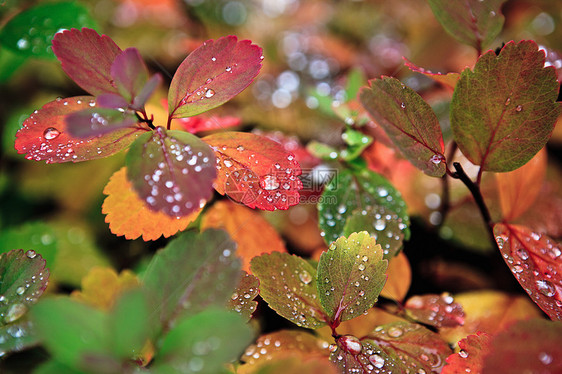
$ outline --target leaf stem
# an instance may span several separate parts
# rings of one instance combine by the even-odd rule
[[[442,194],[440,210],[439,211],[441,215],[441,221],[439,225],[440,227],[444,223],[447,215],[450,209],[450,188],[449,181],[446,174],[442,178]],[[448,174],[452,176],[448,167],[448,163],[452,160],[457,149],[457,143],[454,141],[452,141],[446,158],[447,162],[446,169],[449,173]]]

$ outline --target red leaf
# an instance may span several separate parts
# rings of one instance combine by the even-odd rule
[[[173,118],[179,118],[193,116],[205,112],[222,104],[234,97],[248,86],[258,74],[261,68],[262,54],[262,49],[248,40],[238,41],[235,36],[227,36],[214,40],[209,40],[193,52],[181,63],[172,80],[168,95],[169,114]]]
[[[208,136],[202,139],[215,150],[218,176],[214,186],[220,194],[226,194],[234,200],[250,207],[267,210],[284,209],[299,203],[299,190],[303,187],[298,177],[301,173],[301,169],[293,154],[285,151],[281,145],[264,137],[249,133],[235,132],[226,132]]]
[[[447,359],[447,365],[442,369],[442,374],[456,374],[477,373],[481,374],[485,356],[490,350],[490,335],[484,332],[479,332],[474,335],[469,335],[464,339],[460,340],[458,344],[461,349],[460,352],[450,355]]]
[[[490,349],[484,359],[483,374],[535,373],[546,374],[562,373],[562,325],[558,322],[554,322],[541,319],[535,319],[520,322],[500,333],[492,339]]]
[[[188,215],[203,206],[212,195],[212,184],[216,176],[214,155],[211,149],[197,137],[186,132],[173,130],[167,131],[159,126],[155,131],[143,135],[131,146],[126,158],[128,179],[132,182],[134,188],[141,198],[148,203],[149,208],[156,211],[162,211],[170,216],[179,217]]]
[[[84,28],[80,30],[74,28],[57,33],[53,39],[52,46],[53,51],[61,63],[63,69],[67,75],[83,89],[93,95],[97,95],[105,93],[118,93],[117,88],[113,84],[113,79],[111,76],[111,66],[116,57],[121,53],[121,49],[114,43],[112,39],[104,35],[100,36],[95,30]]]
[[[185,118],[178,119],[174,120],[181,125],[185,130],[193,134],[206,131],[224,129],[237,126],[241,123],[241,118],[229,116],[223,117],[201,115]]]
[[[419,73],[424,75],[449,88],[454,89],[457,83],[460,78],[460,73],[453,72],[445,73],[446,74],[440,73],[435,73],[431,71],[425,69],[416,65],[404,57],[405,64],[411,71]]]
[[[454,301],[453,297],[446,293],[442,295],[433,295],[413,296],[405,303],[406,312],[416,320],[423,323],[437,327],[455,327],[464,324],[464,312],[462,306]]]
[[[129,146],[138,135],[148,130],[137,124],[136,127],[121,129],[103,136],[94,136],[82,139],[71,136],[69,132],[65,121],[66,115],[81,110],[90,109],[97,105],[92,96],[80,96],[64,99],[58,99],[46,104],[27,119],[16,135],[15,147],[20,154],[26,154],[26,158],[38,161],[44,160],[48,163],[76,162],[95,159],[109,156]]]
[[[546,235],[540,235],[523,226],[507,224],[495,224],[494,231],[496,241],[507,264],[521,285],[530,296],[533,301],[553,320],[562,320],[562,249],[560,245],[554,242]]]

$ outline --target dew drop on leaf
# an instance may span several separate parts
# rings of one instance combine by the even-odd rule
[[[539,359],[544,365],[548,365],[553,361],[552,356],[544,352],[541,352],[539,355]]]
[[[205,93],[205,97],[208,98],[210,98],[214,96],[215,95],[215,91],[211,89],[208,89]]]
[[[353,355],[357,355],[361,353],[362,349],[362,345],[360,341],[357,337],[350,335],[345,335],[340,338],[339,341],[344,351],[345,351]]]
[[[36,252],[33,250],[29,250],[26,252],[26,256],[31,259],[35,258],[36,256]]]
[[[468,353],[464,350],[460,350],[459,352],[459,356],[463,358],[467,358],[468,357]]]
[[[374,366],[375,367],[380,369],[381,368],[384,366],[385,362],[383,358],[377,354],[374,354],[368,357],[370,363],[371,362]]]
[[[4,319],[5,323],[11,323],[17,320],[21,317],[27,312],[27,308],[24,304],[18,303],[16,303],[11,306],[8,310],[6,315]]]
[[[261,178],[260,179],[260,187],[266,190],[274,190],[278,189],[280,185],[276,177],[271,175],[267,175]]]
[[[431,162],[437,165],[444,161],[444,157],[442,155],[436,154],[430,158],[430,160]]]
[[[521,105],[517,105],[515,109],[517,112],[521,112],[523,108]]]
[[[299,279],[305,284],[309,284],[312,280],[312,276],[305,270],[303,270],[303,271],[299,273]]]
[[[60,131],[57,129],[53,127],[49,127],[43,131],[43,137],[47,140],[52,140],[56,138],[60,135]]]
[[[539,291],[540,292],[544,295],[548,297],[550,297],[554,296],[556,292],[554,287],[549,281],[541,280],[536,280],[536,285]]]
[[[401,336],[402,336],[403,332],[402,329],[401,329],[397,327],[392,327],[388,330],[388,334],[390,337],[397,338]]]
[[[25,287],[21,286],[16,289],[16,293],[19,295],[22,295],[25,291]]]

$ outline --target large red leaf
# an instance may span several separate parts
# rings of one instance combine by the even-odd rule
[[[494,233],[498,245],[507,264],[521,285],[530,296],[533,301],[552,319],[562,320],[562,247],[545,235],[540,235],[523,226],[507,224],[495,224]]]
[[[111,66],[116,57],[121,53],[120,48],[114,43],[112,39],[104,35],[100,36],[96,31],[86,28],[79,30],[74,28],[57,33],[53,39],[52,46],[53,51],[61,63],[63,69],[67,75],[83,89],[93,95],[97,95],[105,93],[118,93],[118,89],[114,86],[111,74]]]
[[[223,130],[227,128],[234,127],[240,125],[241,119],[237,117],[229,116],[222,117],[212,116],[207,116],[203,114],[195,116],[191,117],[173,120],[178,123],[187,131],[193,134],[206,131],[217,130]]]
[[[178,118],[187,117],[199,114],[221,105],[235,96],[247,87],[257,75],[262,65],[262,49],[248,40],[238,41],[235,36],[227,36],[214,40],[208,40],[200,47],[194,51],[181,63],[172,80],[168,95],[169,112],[172,118]]]
[[[68,114],[82,110],[91,109],[97,105],[92,96],[80,96],[64,99],[58,99],[46,104],[27,119],[16,135],[15,147],[20,154],[26,154],[27,159],[39,161],[46,161],[47,163],[76,162],[95,159],[109,156],[129,146],[138,135],[148,130],[139,124],[126,128],[120,129],[102,136],[92,136],[85,138],[77,138],[70,135],[65,119]]]
[[[442,177],[445,173],[445,161],[443,140],[440,126],[437,117],[429,105],[413,90],[394,78],[387,77],[380,79],[371,80],[369,88],[365,87],[360,92],[361,103],[373,118],[385,131],[395,144],[412,164],[430,176]]]
[[[214,154],[209,146],[193,135],[186,132],[173,130],[167,131],[159,126],[154,132],[145,134],[133,143],[127,155],[127,176],[141,199],[147,202],[150,209],[163,212],[171,216],[179,217],[188,215],[202,207],[212,195],[212,184],[216,176]]]
[[[490,335],[484,332],[479,332],[475,334],[467,336],[465,339],[460,340],[458,344],[461,349],[459,352],[451,355],[447,358],[447,365],[442,369],[442,374],[456,374],[477,373],[481,373],[485,356],[490,350]]]
[[[249,133],[233,132],[227,132],[210,135],[202,139],[215,150],[218,176],[214,186],[219,193],[226,194],[234,200],[250,207],[268,210],[285,209],[299,203],[299,191],[302,187],[302,183],[298,177],[301,173],[301,169],[293,154],[285,151],[282,145],[262,136]]]
[[[561,109],[560,104],[555,102],[558,94],[558,85],[553,67],[544,68],[545,59],[544,54],[533,41],[523,41],[517,44],[508,42],[497,57],[492,50],[481,56],[472,71],[468,68],[464,70],[455,89],[451,105],[451,126],[455,140],[463,153],[473,164],[481,165],[482,170],[501,172],[514,170],[529,161],[546,143],[549,138]]]

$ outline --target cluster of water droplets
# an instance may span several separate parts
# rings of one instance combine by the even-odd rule
[[[351,335],[344,335],[337,340],[337,344],[332,344],[329,348],[331,353],[330,360],[342,368],[344,373],[356,373],[360,374],[369,373],[375,373],[380,374],[393,373],[397,370],[394,360],[387,355],[383,350],[368,340],[360,340],[356,337]]]
[[[405,306],[414,316],[419,321],[431,325],[439,327],[455,327],[464,324],[464,311],[461,305],[454,302],[454,298],[448,293],[444,293],[440,295],[432,295],[414,296],[408,300]]]
[[[238,290],[231,295],[231,300],[229,304],[232,309],[239,313],[246,311],[251,315],[255,310],[257,306],[257,302],[253,302],[253,299],[257,296],[258,292],[257,284],[256,286],[250,286],[246,288],[241,286]],[[251,277],[247,273],[241,283],[243,283]]]
[[[513,106],[513,110],[517,113],[524,111],[523,110],[523,106],[520,104],[518,104]],[[504,103],[506,107],[510,106],[511,102],[511,98],[508,97]]]

